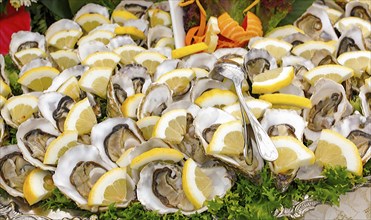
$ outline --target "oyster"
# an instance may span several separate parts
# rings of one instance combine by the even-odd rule
[[[139,105],[137,114],[138,119],[141,119],[145,117],[154,115],[159,116],[160,116],[165,109],[172,103],[172,96],[171,91],[167,85],[165,84],[152,84],[147,90],[145,94],[145,96],[142,100]]]
[[[340,121],[344,117],[349,115],[352,113],[353,109],[346,97],[345,91],[343,86],[331,80],[327,79],[319,79],[312,89],[313,93],[310,99],[312,103],[312,109],[304,109],[303,115],[304,119],[308,122],[308,124],[304,132],[306,139],[313,141],[317,140],[322,129],[329,129],[336,122]]]
[[[4,58],[2,54],[0,54],[0,79],[4,81],[5,83],[9,84],[9,80],[6,74],[5,73],[5,62]]]
[[[118,74],[122,74],[125,78],[125,76],[132,82],[132,86],[135,94],[140,93],[146,93],[146,92],[152,81],[151,80],[149,73],[148,73],[146,68],[141,65],[137,64],[130,64],[120,69],[120,70]]]
[[[13,34],[12,37],[9,47],[9,53],[11,56],[14,63],[20,68],[24,65],[19,59],[18,59],[22,52],[23,53],[28,51],[26,50],[34,50],[38,51],[37,53],[41,55],[37,57],[34,58],[39,58],[45,55],[46,50],[45,43],[45,39],[44,35],[39,34],[39,33],[27,31],[20,31],[18,32]]]
[[[188,58],[185,62],[184,66],[187,68],[202,68],[208,70],[206,71],[211,71],[214,67],[214,65],[217,61],[216,57],[212,54],[204,53],[197,53],[199,54],[194,54],[188,57]]]
[[[229,86],[228,88],[227,85],[219,81],[208,78],[199,78],[198,80],[197,78],[193,86],[190,91],[190,98],[193,103],[194,103],[195,100],[205,92],[211,89],[219,88],[220,89],[224,90],[228,90]]]
[[[162,38],[169,38],[173,37],[173,32],[171,28],[164,26],[160,25],[156,25],[158,26],[153,27],[148,30],[147,41],[147,46],[148,48],[152,48],[157,42],[159,40]]]
[[[94,146],[81,144],[67,150],[64,155],[60,157],[57,167],[53,176],[53,180],[58,189],[78,204],[82,209],[91,209],[87,205],[87,201],[90,190],[96,181],[105,173],[113,167],[105,163],[102,159],[99,150]]]
[[[118,4],[114,10],[124,10],[128,11],[133,14],[140,18],[145,15],[146,12],[148,8],[150,8],[153,4],[153,3],[149,1],[137,0],[124,0],[119,4]]]
[[[354,17],[358,17],[363,19],[367,21],[371,21],[371,15],[369,7],[369,5],[365,3],[356,1],[350,1],[352,2],[348,2],[345,7],[345,12],[344,17],[350,17],[350,16]]]
[[[307,9],[307,10],[302,16],[295,21],[294,25],[305,32],[305,34],[306,34],[314,40],[324,40],[322,41],[336,40],[338,39],[333,27],[330,21],[329,17],[324,8],[316,6],[312,6]]]
[[[136,44],[132,38],[129,36],[125,35],[123,36],[117,36],[111,39],[107,46],[108,46],[109,49],[113,50],[122,46],[127,45],[136,45]]]
[[[5,142],[8,136],[8,132],[6,128],[7,128],[6,124],[1,116],[0,117],[0,147],[2,147],[4,142]]]
[[[244,57],[244,67],[247,74],[248,79],[252,82],[254,77],[255,76],[259,74],[264,72],[264,71],[277,68],[277,63],[274,57],[269,54],[266,50],[262,49],[250,49]]]
[[[362,30],[355,26],[350,29],[342,34],[339,39],[337,46],[337,49],[335,53],[337,57],[343,53],[345,52],[354,51],[365,50],[365,46],[363,41]]]
[[[26,121],[20,125],[16,134],[16,137],[19,148],[24,156],[25,159],[33,165],[41,168],[44,170],[54,170],[55,167],[43,164],[45,153],[47,148],[51,141],[60,135],[59,131],[46,119],[42,118],[37,119],[30,119]]]
[[[293,45],[293,47],[294,47],[305,42],[312,40],[309,36],[303,33],[297,32],[299,33],[294,33],[287,36],[283,38],[283,40]]]
[[[302,141],[303,137],[304,130],[306,123],[302,117],[293,110],[275,109],[267,109],[265,112],[263,117],[261,121],[262,126],[270,137],[277,136],[292,136]]]
[[[133,120],[129,118],[110,118],[96,125],[92,128],[91,135],[91,139],[92,145],[96,146],[100,152],[102,158],[106,163],[111,165],[112,167],[117,166],[115,163],[122,155],[127,149],[140,145],[144,140],[137,126]]]
[[[199,213],[207,210],[207,206],[196,211],[195,208],[187,198],[183,190],[182,183],[182,169],[179,165],[160,162],[152,162],[145,166],[140,173],[140,178],[137,187],[137,193],[138,199],[147,209],[157,211],[161,214],[174,213],[180,210],[184,214],[188,215],[197,212]],[[212,195],[209,197],[213,198],[216,196],[224,196],[227,191],[231,188],[232,184],[231,178],[224,167],[212,167],[208,168],[201,168],[204,173],[212,180]]]
[[[165,60],[160,64],[159,64],[153,77],[153,80],[156,81],[160,78],[160,76],[177,68],[182,68],[184,65],[183,61],[182,61],[178,59],[167,59],[169,60]]]
[[[80,79],[82,74],[88,70],[89,68],[88,66],[78,65],[75,66],[67,69],[66,69],[53,79],[52,83],[48,89],[44,92],[54,92],[58,90],[64,83],[72,77],[76,77],[76,79]],[[74,100],[77,101],[79,100]]]
[[[64,123],[68,113],[72,107],[75,103],[73,99],[71,97],[63,95],[63,94],[55,92],[51,92],[49,93],[45,93],[39,97],[39,101],[38,106],[40,112],[44,118],[48,120],[61,132],[63,132],[64,128]]]
[[[336,131],[354,143],[357,147],[359,152],[362,159],[363,164],[366,164],[371,157],[371,117],[365,117],[359,114],[355,114],[347,117],[336,123],[332,128],[332,129]]]
[[[81,27],[75,22],[71,20],[67,19],[61,19],[49,26],[45,34],[46,41],[49,47],[50,46],[56,46],[56,45],[58,41],[54,38],[56,34],[60,34],[64,32],[68,32],[65,34],[72,35],[70,39],[76,38],[76,40],[81,37],[83,33]],[[55,49],[73,49],[75,45],[74,43],[68,42],[69,43],[65,43],[63,47],[57,48]],[[70,46],[72,47],[66,47],[68,46],[66,45]],[[48,49],[52,49],[54,48],[50,48]]]

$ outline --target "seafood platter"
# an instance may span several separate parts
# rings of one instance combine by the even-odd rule
[[[371,131],[371,24],[370,3],[366,1],[315,1],[294,23],[274,28],[265,33],[260,17],[251,12],[258,0],[246,8],[244,20],[241,25],[226,12],[212,16],[198,0],[154,2],[123,0],[111,11],[102,5],[91,3],[82,6],[71,19],[61,19],[50,25],[44,34],[30,31],[21,31],[13,34],[9,47],[9,60],[0,55],[1,84],[0,89],[0,184],[1,188],[0,219],[131,219],[139,216],[174,219],[223,219],[228,217],[234,219],[253,219],[241,213],[253,213],[256,218],[268,218],[259,215],[258,210],[267,210],[271,218],[298,218],[317,205],[329,201],[310,191],[320,184],[328,183],[340,173],[345,173],[349,181],[358,181],[347,190],[370,185]],[[196,11],[198,22],[191,27],[185,28],[186,15],[191,9]],[[10,61],[18,70],[16,82],[11,78],[7,66]],[[290,205],[273,203],[277,195],[283,202],[287,195],[294,195]],[[248,184],[260,190],[258,194],[241,188],[242,184]],[[304,196],[297,192],[303,189],[297,186],[309,186]],[[59,209],[47,210],[61,200]],[[270,210],[265,200],[276,206]],[[255,210],[249,203],[261,204]],[[268,178],[272,183],[269,187],[265,187]],[[328,170],[337,170],[332,177]],[[245,195],[239,199],[234,195]]]

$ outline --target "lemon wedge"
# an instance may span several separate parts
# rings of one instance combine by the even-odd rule
[[[276,69],[268,70],[255,76],[253,79],[252,89],[252,93],[271,93],[279,90],[289,85],[292,81],[294,77],[294,68],[292,67],[282,67]]]
[[[129,117],[135,119],[137,118],[137,110],[140,103],[144,97],[145,95],[141,93],[137,93],[137,94],[131,96],[126,99],[125,100],[122,104],[121,107],[121,112],[122,112],[124,117]]]
[[[316,51],[323,50],[329,51],[328,52],[329,54],[333,54],[335,52],[336,48],[335,43],[336,45],[336,41],[330,41],[326,42],[320,41],[309,41],[305,42],[296,46],[292,49],[292,53],[298,56],[300,56],[304,58],[309,60],[312,59]]]
[[[274,94],[266,94],[259,96],[259,99],[272,103],[273,107],[273,108],[277,107],[299,109],[306,108],[311,108],[312,106],[311,100],[304,97],[294,95],[290,94],[280,94],[276,93]]]
[[[167,47],[173,50],[175,47],[175,42],[174,38],[170,37],[165,37],[163,38],[162,38],[158,41],[157,42],[155,46],[155,48],[162,48]]]
[[[182,141],[183,137],[186,132],[187,119],[187,111],[184,109],[176,109],[165,113],[161,117],[156,124],[153,130],[153,137],[160,138],[173,144],[178,144]]]
[[[50,53],[50,55],[61,70],[64,70],[69,68],[75,66],[80,63],[80,61],[78,57],[76,52],[69,50],[58,50],[58,51]]]
[[[151,27],[154,27],[158,25],[169,26],[171,25],[171,18],[170,13],[167,12],[157,8],[153,8],[155,9],[150,9],[148,10],[148,14],[150,19],[150,23]]]
[[[106,45],[107,44],[109,43],[110,39],[112,39],[115,35],[114,33],[108,30],[96,30],[96,31],[89,33],[89,34],[82,37],[81,37],[77,43],[79,45],[86,43],[90,41],[97,41],[101,42]]]
[[[131,26],[120,26],[115,28],[115,34],[120,35],[129,35],[135,40],[141,40],[145,39],[146,36],[145,35],[142,31],[135,27]]]
[[[237,156],[243,154],[244,140],[242,132],[242,124],[240,120],[236,120],[221,124],[217,129],[214,134],[206,150],[206,153],[211,154],[222,154],[230,156]]]
[[[134,57],[145,50],[144,48],[136,45],[124,45],[120,47],[114,49],[114,52],[119,55],[120,55],[121,59],[120,62],[125,65],[129,64],[134,63]]]
[[[4,82],[4,81],[0,79],[0,95],[4,97],[8,97],[10,95],[11,91],[11,89],[9,85]]]
[[[46,164],[51,165],[55,165],[58,163],[58,159],[70,148],[77,145],[78,134],[77,131],[66,131],[62,133],[62,134],[52,141],[51,141],[46,150],[43,163]]]
[[[280,174],[284,174],[293,170],[297,169],[301,166],[305,166],[313,164],[315,161],[315,156],[313,152],[305,146],[302,142],[295,138],[290,136],[277,136],[275,137],[271,137],[271,139],[277,149],[278,153],[278,159],[272,162],[273,166],[273,172]]]
[[[141,119],[136,122],[137,125],[141,131],[145,140],[149,140],[152,136],[153,131],[154,127],[160,118],[159,116],[149,116]]]
[[[365,72],[369,74],[371,74],[371,51],[353,51],[349,52],[345,52],[340,55],[337,59],[338,63],[342,65],[350,68],[354,70],[354,75],[357,77],[361,77],[361,75]]]
[[[107,87],[109,82],[109,80],[112,74],[112,69],[109,67],[94,67],[84,72],[79,81],[79,85],[81,89],[87,92],[90,92],[102,98],[106,98],[107,91]]]
[[[130,20],[135,20],[139,18],[134,14],[126,10],[122,9],[116,9],[118,10],[114,10],[111,16],[111,19],[117,23],[121,25],[123,25],[125,21]]]
[[[120,60],[121,58],[120,56],[113,52],[107,51],[103,52],[99,52],[93,53],[87,56],[82,62],[83,65],[87,65],[91,67],[105,67],[109,68],[114,69]]]
[[[148,72],[152,75],[154,74],[158,65],[163,62],[166,58],[165,56],[157,52],[143,51],[134,57],[135,62],[138,64],[140,64],[147,68]]]
[[[314,85],[319,79],[324,78],[330,79],[338,83],[341,83],[346,80],[353,76],[354,72],[353,69],[343,66],[335,64],[327,64],[329,65],[324,65],[318,66],[312,69],[305,73],[304,74],[304,78],[312,85]]]
[[[186,93],[190,90],[191,86],[191,82],[195,76],[195,74],[193,70],[189,68],[188,69],[184,68],[185,69],[176,69],[161,75],[157,81],[159,83],[164,83],[168,85],[170,89],[173,93],[173,96],[177,96],[182,95]]]
[[[204,42],[208,45],[206,52],[211,53],[212,53],[216,50],[219,38],[218,35],[220,32],[219,26],[218,25],[218,21],[216,17],[211,16],[208,21],[207,26],[206,35],[205,33],[205,38]]]
[[[90,191],[88,197],[88,205],[91,206],[97,205],[102,206],[107,206],[114,203],[121,203],[126,201],[128,190],[133,190],[127,182],[127,176],[126,169],[122,168],[114,168],[103,174],[97,181],[93,186]]]
[[[224,106],[232,104],[236,102],[238,98],[236,94],[228,90],[216,89],[212,89],[210,90],[203,93],[203,94],[196,98],[195,103],[201,107],[205,108],[206,107],[224,107]]]
[[[208,45],[206,43],[202,42],[200,43],[198,43],[187,46],[180,48],[172,50],[172,58],[175,59],[181,58],[186,56],[200,52],[201,52],[208,49]]]
[[[111,23],[109,19],[106,17],[100,14],[94,13],[90,14],[88,13],[80,16],[75,20],[77,24],[78,23],[81,26],[85,33],[88,33],[95,28],[103,24],[107,24]]]
[[[368,21],[358,17],[344,17],[335,23],[334,27],[342,33],[347,31],[351,29],[352,27],[356,26],[361,29],[363,37],[365,38],[369,36],[371,33],[371,28],[370,21]]]
[[[78,81],[75,76],[71,76],[68,80],[63,83],[57,90],[57,92],[59,92],[72,98],[73,100],[78,101],[80,98],[80,94],[81,92]]]
[[[93,110],[89,102],[88,98],[85,98],[74,105],[69,112],[66,118],[64,125],[64,131],[68,131],[69,130],[73,131],[77,131],[79,135],[88,134],[91,130],[94,125],[97,124],[97,120]]]
[[[182,184],[184,192],[189,201],[194,205],[196,209],[200,209],[209,198],[212,192],[213,188],[212,180],[198,167],[196,162],[192,158],[188,158],[183,167],[182,174]]]
[[[48,197],[53,189],[55,188],[52,178],[52,176],[50,172],[42,170],[39,168],[35,168],[29,173],[25,179],[23,186],[23,190],[24,196],[29,205],[32,205]]]
[[[344,137],[340,134],[334,131],[327,129],[322,129],[317,146],[315,152],[316,159],[316,163],[325,166],[341,166],[345,167],[350,171],[356,174],[361,176],[363,171],[362,160],[359,153],[357,148],[354,143]]]
[[[19,78],[17,82],[24,86],[25,86],[34,91],[43,91],[49,88],[49,87],[52,83],[54,77],[56,77],[59,73],[59,72],[56,68],[47,66],[41,66],[43,67],[39,67],[33,68],[27,71]]]
[[[12,120],[15,124],[19,125],[23,122],[32,117],[32,115],[38,111],[38,100],[39,99],[34,96],[25,94],[25,95],[18,96],[14,96],[10,98],[6,101],[5,106],[8,110],[10,114]]]
[[[67,30],[59,31],[55,33],[49,38],[48,43],[49,45],[54,47],[60,50],[67,49],[74,49],[75,46],[78,40],[82,35],[83,34],[81,30],[73,29],[69,30]]]
[[[45,58],[46,56],[46,55],[45,51],[39,48],[30,48],[28,49],[22,50],[15,53],[14,56],[19,60],[22,65],[22,66],[27,64],[33,60],[37,58]]]
[[[272,30],[265,35],[266,38],[276,38],[280,40],[287,36],[292,35],[290,34],[301,33],[305,33],[300,29],[293,25],[286,25],[284,26],[277,27]]]
[[[153,161],[167,161],[178,162],[184,158],[184,155],[179,151],[174,149],[166,148],[154,148],[150,150],[145,152],[134,158],[133,159],[130,164],[130,168],[134,169],[138,169],[149,163]]]
[[[260,49],[264,49],[268,51],[276,60],[279,64],[280,63],[283,56],[287,55],[290,51],[292,47],[293,46],[289,43],[288,43],[285,41],[273,38],[264,38],[262,39],[256,40],[251,46],[251,48]]]

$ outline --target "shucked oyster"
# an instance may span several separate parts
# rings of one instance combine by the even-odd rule
[[[47,119],[41,118],[37,119],[30,119],[21,124],[18,129],[16,136],[18,145],[26,160],[36,167],[39,167],[45,170],[54,170],[55,167],[43,164],[45,154],[48,144],[61,134],[59,132]]]
[[[161,214],[174,213],[180,210],[184,214],[188,215],[197,212],[202,212],[207,210],[207,207],[203,207],[197,211],[185,195],[182,184],[182,169],[179,165],[160,162],[152,162],[145,166],[140,173],[140,179],[137,185],[137,195],[138,199],[147,209],[157,211]],[[211,167],[209,168],[201,168],[204,173],[212,180],[212,192],[211,199],[215,196],[225,196],[226,191],[230,189],[232,185],[231,178],[224,167]]]
[[[17,197],[23,197],[23,184],[26,177],[35,167],[28,162],[23,158],[22,154],[17,145],[10,145],[1,147],[0,168],[0,186],[5,190],[12,196]]]
[[[95,146],[81,144],[71,148],[65,152],[65,153],[59,160],[57,167],[53,176],[53,180],[55,185],[62,192],[77,203],[81,208],[88,209],[87,202],[88,196],[91,189],[95,182],[106,172],[115,167],[112,167],[103,161],[98,150]]]

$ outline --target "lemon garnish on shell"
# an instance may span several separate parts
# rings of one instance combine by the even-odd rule
[[[58,163],[58,159],[70,148],[77,145],[77,141],[78,135],[77,131],[66,131],[62,133],[62,134],[52,141],[51,141],[46,150],[43,163],[46,164],[51,165],[55,165]]]
[[[268,70],[255,76],[253,79],[252,88],[252,93],[272,93],[277,91],[289,85],[292,81],[294,77],[294,68],[292,67],[282,67],[276,69]]]
[[[353,69],[343,66],[335,64],[327,64],[329,65],[324,65],[318,66],[310,70],[304,74],[304,78],[312,85],[314,85],[319,79],[324,78],[330,79],[338,83],[341,83],[346,80],[353,76],[354,72]]]
[[[153,137],[160,138],[173,144],[178,144],[182,141],[183,137],[186,132],[187,119],[187,111],[184,109],[176,109],[165,113],[161,117],[156,124],[153,130]]]
[[[18,79],[18,83],[19,83],[25,86],[34,91],[43,91],[49,88],[50,85],[52,84],[53,78],[57,76],[60,72],[56,69],[53,67],[45,66],[41,66],[43,67],[39,67],[33,68],[27,71]]]
[[[152,149],[147,151],[134,158],[133,159],[130,164],[130,168],[134,169],[138,169],[149,163],[153,161],[169,161],[178,162],[184,158],[184,155],[179,151],[175,149],[165,148],[154,148]]]
[[[35,168],[29,173],[25,179],[23,186],[23,193],[25,198],[29,205],[32,205],[48,197],[51,193],[51,192],[55,187],[52,179],[52,175],[49,171],[45,171],[39,168]]]
[[[94,125],[97,124],[97,120],[93,110],[87,97],[74,105],[73,106],[67,115],[64,125],[64,131],[72,130],[73,131],[77,131],[79,135],[88,134],[91,130]]]

